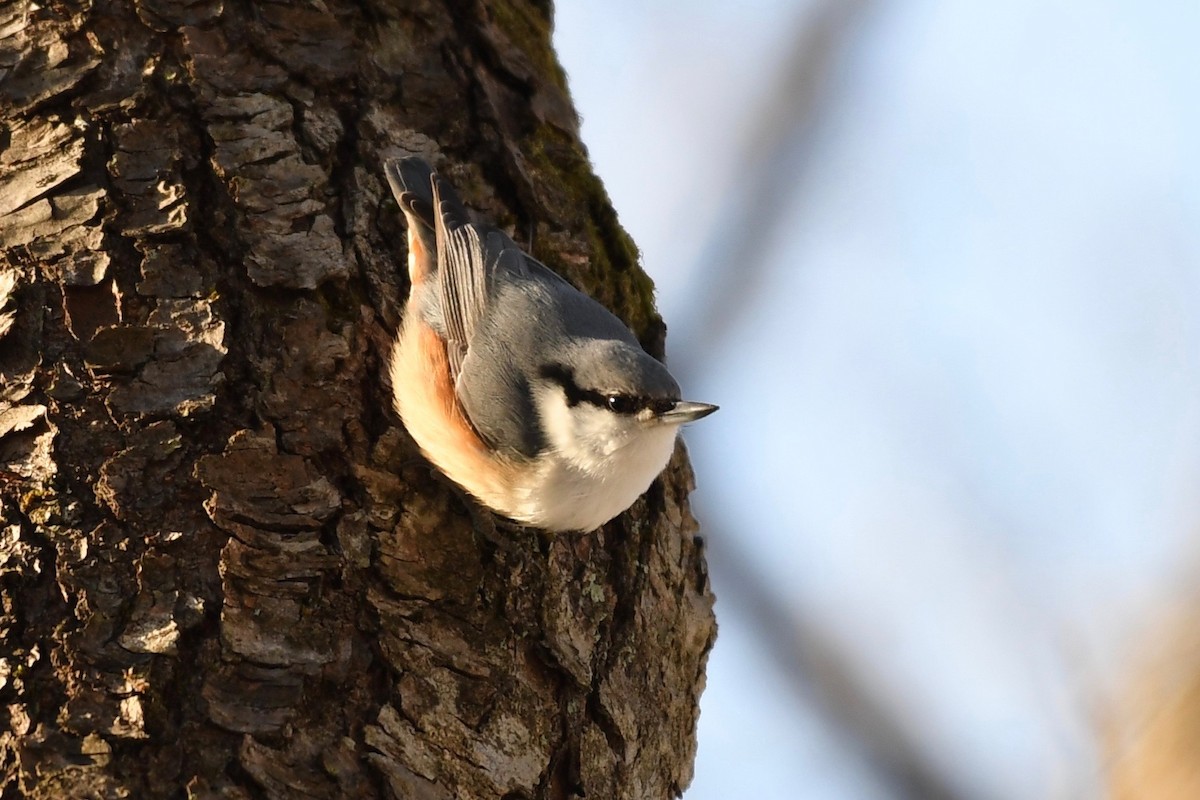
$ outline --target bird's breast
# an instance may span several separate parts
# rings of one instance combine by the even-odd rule
[[[675,427],[664,427],[646,432],[633,441],[602,458],[598,457],[591,462],[574,453],[570,458],[552,450],[542,455],[538,469],[532,472],[523,499],[521,515],[535,525],[552,530],[593,530],[623,512],[641,496],[665,467],[673,451],[676,432]]]

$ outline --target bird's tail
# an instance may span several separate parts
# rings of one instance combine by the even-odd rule
[[[434,232],[434,221],[433,169],[424,159],[417,157],[387,160],[384,164],[385,175],[392,192],[406,219],[408,230],[409,257],[408,262],[410,280],[415,285],[421,282],[436,269],[437,255]]]
[[[409,264],[410,277],[416,284],[435,270],[438,260],[435,232],[440,226],[444,237],[446,230],[453,230],[469,222],[467,211],[453,186],[434,171],[424,159],[415,156],[389,160],[384,163],[386,178],[398,204],[405,215],[408,226],[410,259]]]

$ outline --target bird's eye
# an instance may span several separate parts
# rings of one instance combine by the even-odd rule
[[[637,411],[638,405],[636,399],[625,395],[614,394],[606,397],[606,404],[609,409],[615,413],[624,415],[633,413]]]

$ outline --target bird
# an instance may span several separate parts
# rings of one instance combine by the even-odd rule
[[[593,531],[623,512],[644,493],[669,462],[680,427],[717,411],[717,405],[682,400],[679,385],[664,365],[644,350],[631,330],[606,308],[520,248],[505,232],[488,223],[474,222],[453,186],[419,156],[384,161],[385,177],[406,219],[410,291],[388,363],[394,408],[426,459],[484,506],[518,523],[552,532]]]

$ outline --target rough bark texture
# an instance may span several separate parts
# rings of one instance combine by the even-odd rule
[[[420,151],[450,175],[469,203],[626,319],[651,351],[661,353],[664,329],[652,306],[651,287],[588,164],[549,36],[549,10],[543,2],[151,0],[16,0],[0,7],[0,715],[0,796],[6,798],[561,798],[660,798],[678,794],[690,779],[704,662],[715,631],[705,566],[686,501],[692,478],[683,452],[631,511],[595,534],[554,536],[523,529],[488,536],[466,501],[429,470],[392,413],[380,366],[405,293],[401,221],[380,177],[380,159]]]

